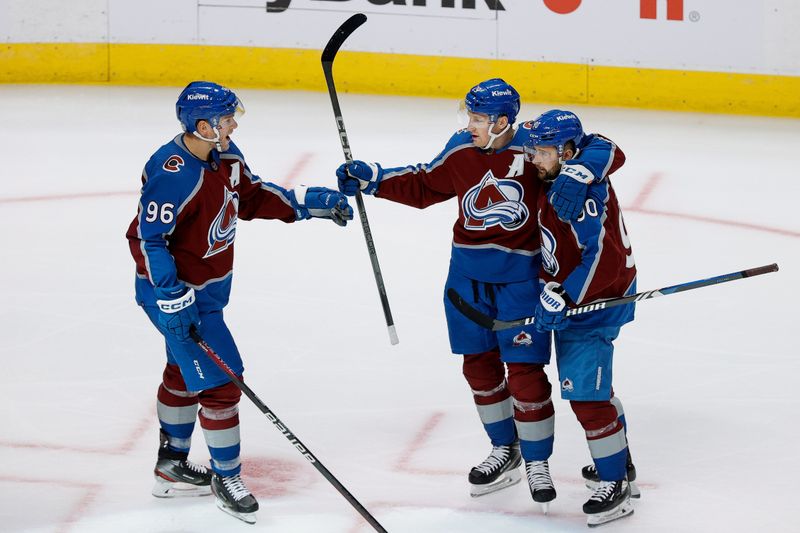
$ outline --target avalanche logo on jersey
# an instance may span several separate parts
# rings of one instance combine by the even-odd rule
[[[185,164],[184,160],[178,155],[173,155],[168,158],[168,160],[163,164],[162,168],[166,171],[176,173],[180,171],[180,167],[184,166]]]
[[[541,254],[542,264],[545,271],[552,276],[555,277],[559,271],[560,268],[555,253],[556,253],[557,243],[553,233],[543,225],[540,218],[539,222],[541,238]]]
[[[237,192],[230,191],[226,187],[225,192],[225,199],[221,209],[214,219],[209,229],[208,236],[209,248],[204,257],[207,258],[217,254],[225,250],[234,243],[236,228],[236,223],[238,216],[238,205],[239,197]]]
[[[462,202],[462,208],[465,220],[464,227],[469,230],[484,230],[500,224],[505,230],[513,231],[523,226],[529,218],[529,211],[527,207],[522,201],[524,193],[522,185],[516,180],[495,178],[490,169],[484,176],[480,183],[470,189],[464,196]]]
[[[533,344],[532,336],[523,330],[517,335],[513,339],[513,346],[527,346]]]

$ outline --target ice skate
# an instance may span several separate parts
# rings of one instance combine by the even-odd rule
[[[472,468],[469,474],[470,496],[477,497],[494,492],[518,483],[521,479],[521,474],[518,469],[521,463],[519,444],[516,442],[506,446],[495,446],[488,457],[480,464]]]
[[[211,494],[211,474],[207,468],[188,460],[188,453],[178,452],[169,448],[166,434],[162,431],[160,435],[160,445],[158,453],[158,459],[154,469],[155,483],[151,493],[156,497],[165,498],[193,496],[203,496]]]
[[[218,474],[214,473],[211,482],[211,488],[216,498],[216,504],[219,509],[247,523],[252,524],[256,523],[256,516],[255,512],[260,508],[255,498],[245,486],[239,474],[223,477]]]
[[[626,466],[627,474],[627,478],[629,485],[631,494],[631,498],[637,499],[641,497],[641,492],[638,486],[635,482],[636,478],[636,469],[632,461],[630,452],[627,457],[627,462]],[[592,490],[596,489],[600,482],[598,474],[593,463],[582,468],[582,476],[585,481],[586,487]]]
[[[633,509],[630,500],[630,490],[627,480],[618,481],[601,481],[589,499],[583,506],[583,511],[588,515],[587,522],[588,527],[595,527],[633,514]]]
[[[541,505],[543,513],[547,514],[549,510],[549,503],[556,498],[556,493],[549,470],[549,466],[548,461],[534,461],[526,462],[525,466],[528,483],[533,500]]]

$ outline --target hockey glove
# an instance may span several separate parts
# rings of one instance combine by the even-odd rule
[[[559,330],[564,329],[567,325],[566,317],[565,315],[567,308],[564,296],[565,292],[562,286],[556,282],[548,282],[544,287],[540,295],[540,301],[535,310],[535,326],[537,330],[541,332]]]
[[[588,192],[588,186],[593,180],[593,176],[581,165],[573,165],[565,164],[548,191],[548,199],[560,219],[566,221],[572,221],[578,218],[583,210]]]
[[[346,196],[334,190],[323,187],[308,187],[304,185],[298,185],[293,191],[295,203],[295,210],[298,220],[313,218],[324,218],[333,220],[338,226],[345,226],[349,220],[353,220],[353,209],[348,203]]]
[[[195,304],[195,297],[194,288],[174,287],[166,289],[156,288],[157,304],[159,310],[158,321],[162,331],[182,341],[188,340],[190,330],[192,326],[198,327],[201,322],[198,309]]]
[[[377,163],[370,164],[362,161],[354,161],[351,163],[343,164],[338,167],[336,171],[339,191],[348,196],[354,196],[359,188],[365,194],[374,195],[377,190],[383,175],[383,168]]]

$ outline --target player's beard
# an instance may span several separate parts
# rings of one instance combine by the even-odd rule
[[[560,165],[557,165],[552,168],[548,170],[546,170],[538,166],[535,166],[537,173],[537,177],[541,180],[545,182],[551,182],[555,180],[558,175],[560,171]]]

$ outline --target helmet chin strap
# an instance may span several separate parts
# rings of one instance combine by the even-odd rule
[[[221,139],[219,133],[219,127],[215,127],[211,129],[213,129],[215,133],[215,138],[212,139],[203,137],[197,130],[193,131],[193,135],[202,140],[208,142],[214,143],[216,148],[218,152],[223,152],[221,145]]]
[[[493,144],[496,139],[506,133],[511,128],[511,124],[509,122],[507,125],[502,131],[496,134],[492,133],[493,126],[495,125],[495,121],[489,124],[488,135],[489,133],[489,139],[486,145],[481,149],[486,150],[491,149]]]

